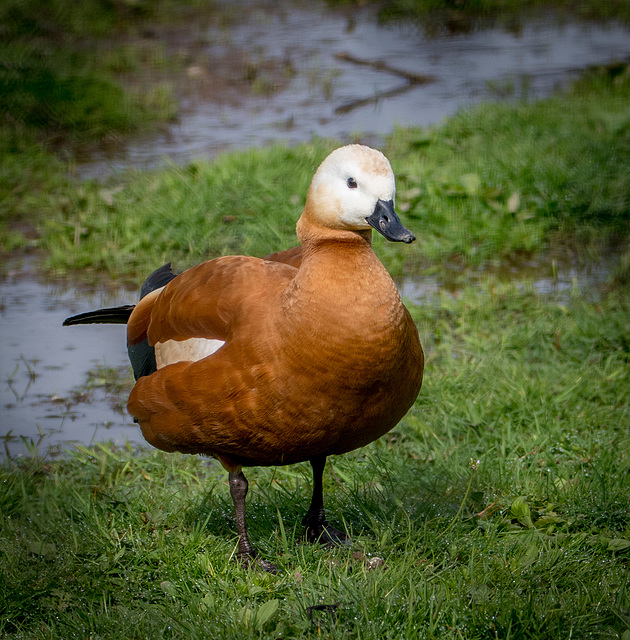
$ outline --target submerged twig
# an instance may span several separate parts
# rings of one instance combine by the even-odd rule
[[[418,74],[393,67],[385,62],[378,60],[368,60],[356,57],[348,53],[337,53],[334,58],[343,61],[362,66],[367,66],[376,70],[381,71],[402,77],[406,80],[406,84],[386,91],[380,92],[366,98],[361,98],[340,106],[335,109],[335,114],[345,114],[357,108],[373,103],[377,102],[382,99],[395,96],[404,93],[417,86],[431,82],[436,79],[432,76]]]
[[[379,71],[385,72],[405,78],[411,84],[415,85],[420,84],[424,84],[435,81],[435,77],[411,72],[394,67],[383,61],[379,60],[371,60],[359,58],[347,52],[335,54],[335,58],[338,60],[362,66],[367,66]]]
[[[355,100],[339,107],[335,108],[335,114],[345,114],[357,108],[373,103],[377,102],[383,98],[392,97],[406,92],[413,88],[413,85],[405,84],[405,85],[388,90],[389,91],[378,92],[372,96]]]

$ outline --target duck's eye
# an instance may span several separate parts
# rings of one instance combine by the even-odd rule
[[[350,176],[347,180],[347,184],[348,188],[354,189],[358,187],[358,185],[355,179],[351,177]]]

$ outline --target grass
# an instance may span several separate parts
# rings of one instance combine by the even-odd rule
[[[530,103],[488,104],[464,110],[441,126],[432,130],[400,131],[394,134],[387,152],[397,168],[398,200],[410,219],[409,224],[419,229],[420,240],[417,249],[424,257],[455,256],[469,265],[519,254],[532,254],[553,243],[553,238],[574,239],[579,246],[627,236],[630,205],[630,181],[626,169],[630,160],[628,140],[629,113],[623,96],[630,87],[628,67],[611,68],[595,70],[576,84],[570,93]]]
[[[124,75],[137,81],[155,65],[155,58],[140,55],[141,46],[115,45],[116,38],[133,34],[144,24],[169,17],[182,3],[173,8],[166,0],[159,2],[115,2],[56,0],[44,3],[33,0],[6,0],[0,7],[0,246],[5,251],[32,246],[39,234],[42,221],[50,215],[58,215],[70,205],[78,186],[68,175],[78,152],[86,148],[171,118],[175,115],[175,100],[163,84],[140,91],[124,86]],[[120,61],[123,50],[131,61],[123,68]]]
[[[350,549],[323,549],[302,543],[300,522],[311,496],[308,465],[250,470],[249,530],[261,553],[281,567],[277,576],[242,569],[235,560],[236,533],[225,472],[204,458],[101,445],[76,448],[57,460],[32,456],[6,461],[0,468],[0,638],[392,638],[531,639],[598,638],[630,640],[630,300],[627,294],[630,253],[624,254],[616,285],[598,295],[578,289],[556,296],[540,296],[529,285],[503,284],[489,276],[479,285],[464,280],[456,294],[444,292],[411,309],[427,353],[425,384],[414,407],[395,430],[366,448],[332,460],[325,476],[326,503],[331,523],[345,527],[355,540]],[[398,178],[398,209],[419,240],[410,248],[375,241],[377,251],[392,272],[433,271],[455,262],[465,267],[491,265],[571,245],[597,256],[607,251],[611,241],[627,242],[630,205],[630,74],[623,64],[593,71],[564,94],[531,103],[487,104],[463,111],[434,129],[395,131],[386,147]],[[81,182],[67,174],[73,156],[53,155],[41,136],[58,126],[29,120],[25,117],[0,128],[0,223],[3,249],[38,247],[49,270],[86,280],[102,277],[137,281],[158,265],[174,258],[180,267],[224,253],[262,254],[294,244],[294,227],[313,170],[335,143],[331,141],[229,154],[213,162],[112,177],[107,183]],[[136,65],[134,51],[109,56],[105,62],[116,70]],[[98,112],[76,135],[98,138]],[[87,388],[108,384],[109,373],[94,370]],[[146,4],[102,5],[132,12]],[[78,12],[101,4],[75,3]]]
[[[330,521],[344,525],[355,539],[351,549],[323,549],[302,543],[300,523],[310,497],[310,471],[306,465],[250,471],[249,519],[252,536],[266,558],[277,560],[281,572],[276,576],[242,569],[234,558],[236,536],[225,472],[203,458],[98,445],[90,449],[80,447],[59,460],[18,459],[1,467],[0,523],[0,636],[8,638],[245,638],[314,637],[343,638],[630,638],[630,366],[630,300],[613,292],[594,302],[577,290],[562,297],[541,297],[530,289],[488,281],[483,286],[464,287],[456,297],[445,293],[412,310],[428,354],[425,384],[416,405],[394,431],[364,449],[333,459],[324,479]]]
[[[166,0],[159,2],[116,2],[53,0],[44,4],[35,0],[6,0],[0,9],[0,111],[5,127],[21,126],[36,132],[49,143],[65,145],[100,140],[111,134],[136,130],[151,122],[172,117],[175,99],[156,101],[151,91],[140,94],[126,89],[121,80],[121,71],[145,72],[156,60],[140,60],[139,47],[109,45],[109,50],[102,45],[105,39],[136,33],[157,20],[176,17],[178,9]],[[121,57],[136,64],[120,66]],[[186,2],[183,12],[192,2]]]
[[[454,261],[476,266],[536,253],[560,244],[596,248],[627,238],[630,206],[630,147],[628,143],[630,80],[627,64],[593,71],[566,93],[531,103],[486,104],[463,110],[438,127],[394,132],[385,149],[397,175],[398,205],[405,221],[420,239],[412,248],[376,241],[377,252],[392,272],[399,273]],[[307,187],[316,166],[336,144],[330,141],[318,141],[292,148],[280,146],[227,154],[215,160],[155,171],[114,176],[106,183],[72,181],[63,174],[63,163],[46,163],[47,155],[34,144],[26,154],[11,154],[5,170],[4,218],[13,235],[7,233],[8,243],[26,242],[14,220],[30,221],[37,229],[36,245],[43,251],[49,269],[61,274],[74,272],[86,279],[105,273],[112,278],[139,281],[157,266],[172,259],[179,269],[213,256],[237,252],[260,255],[295,244],[294,225],[303,205]],[[31,187],[49,181],[46,190]]]

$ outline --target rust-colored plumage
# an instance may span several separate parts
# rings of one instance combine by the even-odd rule
[[[297,230],[302,246],[262,258],[236,256],[218,258],[189,269],[143,297],[128,319],[128,342],[131,348],[144,341],[155,352],[156,370],[139,378],[129,398],[128,408],[149,443],[163,450],[207,454],[219,459],[229,473],[240,537],[239,553],[246,562],[254,559],[266,569],[274,568],[258,558],[247,537],[244,519],[244,501],[248,486],[240,468],[255,465],[281,465],[310,460],[314,471],[314,498],[305,520],[310,538],[339,543],[347,538],[325,521],[321,491],[321,476],[326,456],[344,453],[369,443],[394,427],[414,402],[422,383],[423,355],[416,328],[392,280],[371,248],[371,226],[390,240],[412,242],[414,236],[402,226],[393,209],[394,181],[389,164],[381,153],[355,144],[337,150],[324,161],[314,177]]]

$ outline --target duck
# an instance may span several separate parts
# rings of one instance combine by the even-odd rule
[[[151,273],[142,286],[139,303],[84,313],[66,319],[63,324],[126,323],[127,347],[136,380],[126,407],[148,443],[164,451],[212,456],[227,470],[238,537],[237,556],[243,564],[275,573],[277,566],[260,557],[247,535],[245,502],[249,487],[243,468],[311,463],[313,478],[311,503],[302,522],[307,541],[331,545],[349,545],[349,535],[329,523],[323,501],[323,475],[328,456],[344,454],[369,444],[395,427],[416,401],[423,381],[424,356],[416,325],[402,301],[396,285],[371,246],[373,229],[391,242],[413,243],[415,236],[402,223],[395,209],[395,177],[387,157],[377,150],[357,143],[335,149],[323,160],[313,176],[296,230],[300,245],[259,258],[235,255],[214,258],[175,275],[169,263]]]

